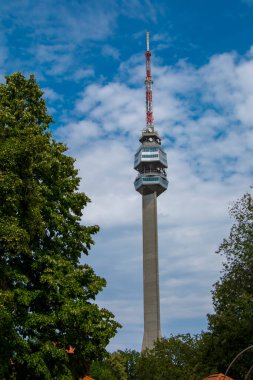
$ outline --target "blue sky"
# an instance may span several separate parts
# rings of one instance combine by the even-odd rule
[[[27,75],[34,73],[44,93],[49,109],[55,120],[52,130],[55,138],[67,143],[82,177],[81,188],[93,200],[84,213],[83,220],[84,224],[98,224],[101,228],[87,261],[98,273],[107,279],[107,288],[98,298],[99,304],[112,310],[123,327],[110,344],[110,350],[129,348],[140,350],[143,332],[141,198],[134,188],[133,156],[139,145],[138,137],[145,124],[145,34],[148,30],[151,35],[152,65],[154,84],[154,111],[155,125],[163,137],[163,143],[168,156],[169,189],[158,200],[160,280],[162,332],[164,336],[186,332],[197,333],[206,328],[206,314],[212,311],[211,286],[219,277],[221,259],[214,252],[229,231],[232,221],[228,215],[228,206],[249,189],[252,182],[253,110],[253,0],[191,0],[143,1],[137,0],[63,1],[0,0],[0,80],[4,82],[4,75],[20,70]]]

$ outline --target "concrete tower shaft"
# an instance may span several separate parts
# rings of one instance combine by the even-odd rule
[[[146,348],[152,348],[154,341],[161,337],[160,320],[160,303],[159,280],[158,246],[157,215],[157,199],[156,192],[151,193],[142,196],[142,211],[143,233],[143,280],[144,302],[144,333],[142,347],[142,351]]]
[[[139,140],[141,144],[135,155],[134,168],[139,172],[134,183],[136,189],[142,196],[142,211],[143,233],[143,278],[144,300],[144,333],[142,349],[148,348],[152,348],[155,340],[161,337],[160,324],[160,306],[159,283],[158,248],[157,213],[157,197],[167,189],[168,183],[166,171],[167,165],[167,156],[161,146],[161,139],[158,133],[154,128],[153,123],[153,107],[152,86],[153,82],[151,74],[151,63],[150,61],[151,53],[149,49],[149,33],[147,33],[147,50],[145,54],[146,58],[146,78],[145,82],[146,88],[146,128],[143,130]]]

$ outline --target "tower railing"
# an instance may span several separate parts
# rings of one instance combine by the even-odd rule
[[[165,171],[158,170],[154,169],[148,169],[144,168],[138,175],[137,178],[142,177],[144,175],[157,175],[155,176],[159,175],[163,177],[167,177],[167,175]]]
[[[153,135],[154,133],[158,135],[159,135],[158,131],[153,128],[152,127],[152,131],[149,131],[147,127],[146,128],[142,130],[142,136],[144,134],[148,134]]]

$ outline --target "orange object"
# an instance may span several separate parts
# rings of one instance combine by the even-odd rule
[[[69,354],[74,354],[75,350],[75,348],[74,347],[70,345],[69,348],[70,349],[65,349],[65,351]]]
[[[85,377],[81,380],[96,380],[88,376]]]
[[[220,373],[221,374],[216,374],[210,375],[202,380],[233,380],[233,379]]]

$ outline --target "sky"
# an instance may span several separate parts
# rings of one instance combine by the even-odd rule
[[[84,211],[82,222],[86,225],[98,224],[101,229],[88,256],[82,259],[94,268],[97,274],[106,278],[107,286],[97,299],[98,304],[111,310],[123,327],[109,345],[109,351],[126,348],[140,350],[143,336],[143,314],[141,196],[134,189],[133,183],[137,174],[133,168],[134,153],[138,150],[140,132],[145,126],[145,33],[149,30],[154,87],[153,91],[155,128],[159,131],[168,160],[169,189],[158,198],[159,249],[162,336],[189,332],[195,334],[207,329],[207,313],[212,313],[211,287],[220,277],[221,257],[215,253],[223,239],[227,237],[233,222],[228,212],[233,202],[249,191],[252,183],[253,109],[253,0],[91,0],[65,0],[51,1],[13,0],[8,2],[0,0],[0,81],[4,83],[4,76],[20,71],[27,76],[33,73],[44,92],[49,114],[53,115],[55,122],[51,127],[54,138],[69,145],[68,154],[75,157],[81,180],[80,189],[88,195],[92,201]]]

